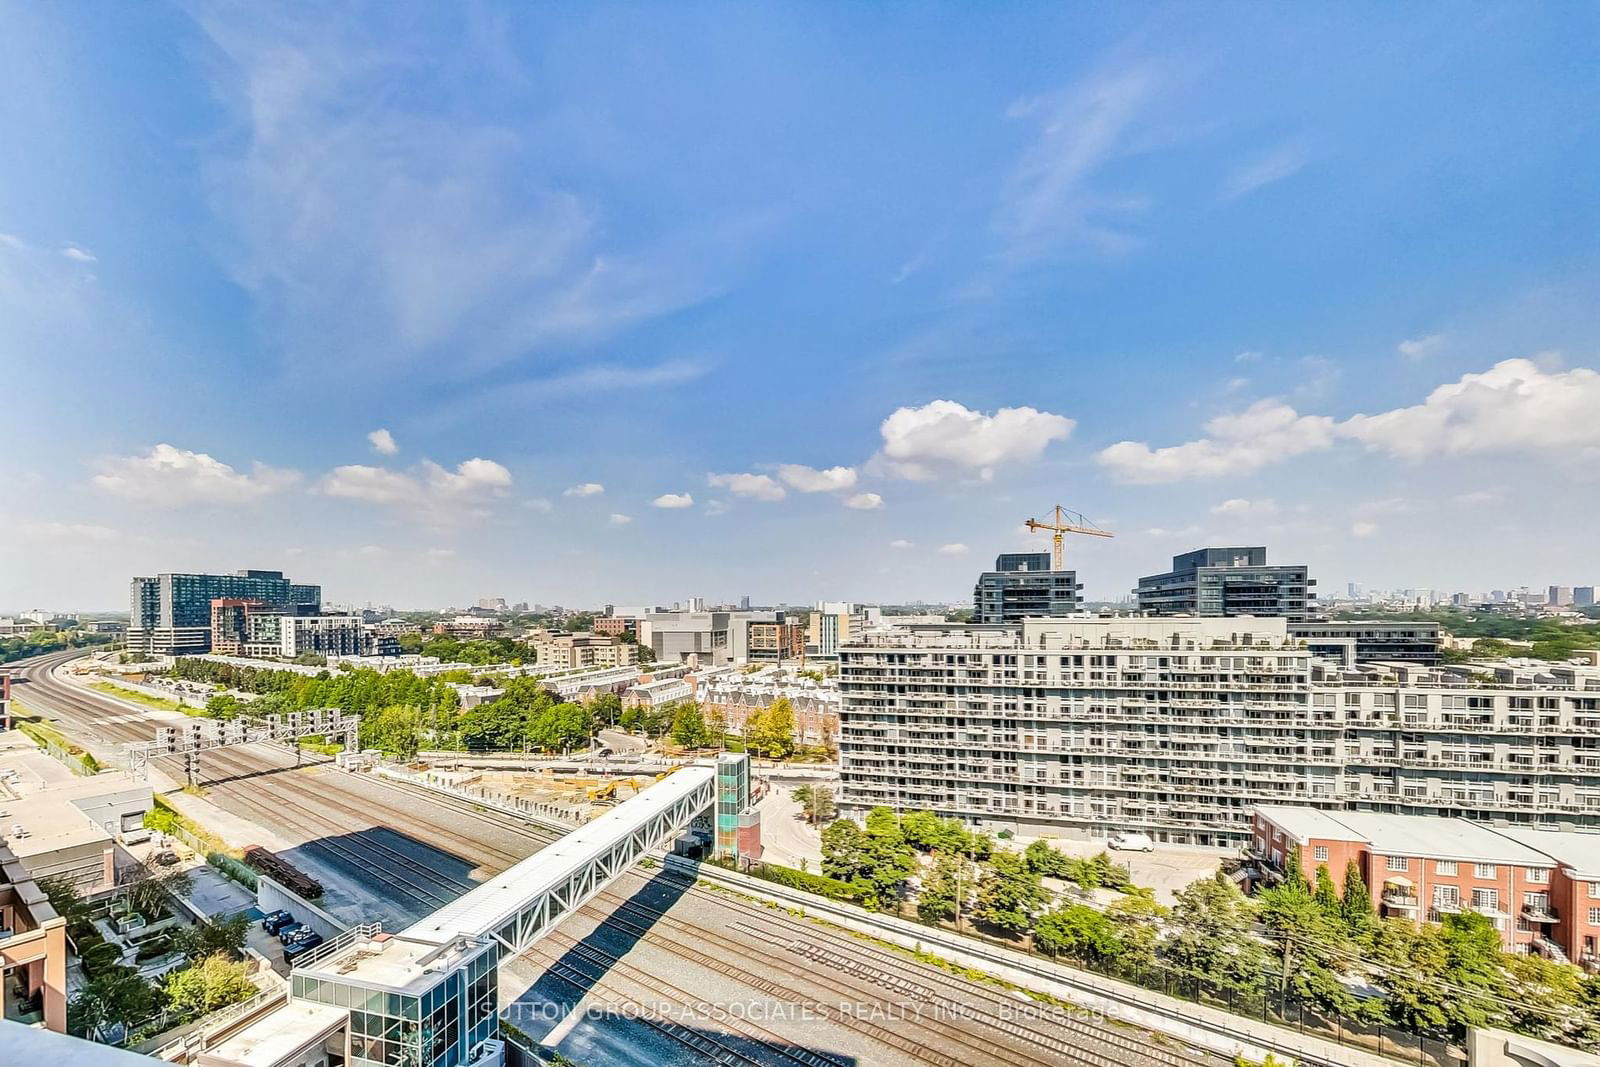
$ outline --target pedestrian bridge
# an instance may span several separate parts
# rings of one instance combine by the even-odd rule
[[[580,908],[647,853],[671,841],[699,817],[709,815],[717,798],[717,768],[696,764],[682,768],[604,814],[487,881],[405,930],[400,936],[443,945],[460,938],[494,938],[512,955],[521,953],[572,912]]]

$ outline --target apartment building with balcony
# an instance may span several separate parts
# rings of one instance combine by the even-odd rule
[[[1135,591],[1141,611],[1155,614],[1211,617],[1262,616],[1306,620],[1315,608],[1315,579],[1310,578],[1306,565],[1269,565],[1265,546],[1204,548],[1172,557],[1172,569],[1166,573],[1141,577]]]
[[[1269,803],[1428,816],[1460,815],[1534,828],[1600,827],[1600,682],[1573,674],[1573,684],[1529,679],[1501,685],[1466,669],[1398,664],[1343,665],[1317,660],[1278,618],[1028,619],[1019,626],[955,626],[869,633],[841,651],[841,808],[858,814],[878,804],[901,809],[925,808],[977,824],[1045,835],[1099,837],[1120,830],[1140,831],[1164,842],[1237,848],[1250,840],[1252,808]]]

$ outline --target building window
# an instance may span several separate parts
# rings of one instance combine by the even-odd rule
[[[1600,882],[1590,882],[1588,885],[1588,896],[1591,898],[1600,899]]]
[[[1326,862],[1329,858],[1329,851],[1328,846],[1314,846],[1314,860],[1320,862]]]
[[[1592,907],[1588,909],[1588,922],[1592,925],[1600,925],[1600,908]]]
[[[1436,874],[1443,876],[1453,876],[1458,874],[1457,862],[1452,860],[1441,860],[1436,862]]]
[[[1498,890],[1492,889],[1474,889],[1472,893],[1472,904],[1474,909],[1483,912],[1498,912]]]
[[[1457,910],[1459,906],[1459,891],[1457,887],[1452,885],[1436,885],[1433,890],[1433,902],[1436,909],[1451,911]]]
[[[1391,872],[1405,872],[1409,870],[1409,858],[1402,856],[1388,856],[1386,862],[1387,870]]]
[[[1474,870],[1475,876],[1479,878],[1492,878],[1496,876],[1496,868],[1494,864],[1476,863]]]
[[[1527,872],[1528,882],[1536,884],[1543,884],[1549,881],[1549,873],[1548,869],[1540,868],[1530,868]]]

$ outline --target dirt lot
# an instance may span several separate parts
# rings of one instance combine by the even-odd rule
[[[1175,892],[1201,878],[1209,877],[1229,853],[1220,850],[1176,847],[1157,845],[1154,852],[1120,852],[1107,849],[1103,841],[1089,841],[1050,839],[1051,844],[1065,854],[1076,857],[1089,857],[1105,849],[1118,862],[1129,866],[1134,884],[1153,888],[1158,901],[1167,905],[1172,905]],[[1031,842],[1031,838],[1019,837],[1009,844],[1021,849]]]

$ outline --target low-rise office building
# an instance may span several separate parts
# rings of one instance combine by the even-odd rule
[[[1025,621],[1020,627],[956,626],[870,633],[841,653],[841,808],[855,814],[880,804],[900,809],[924,808],[984,825],[1043,834],[1101,836],[1119,829],[1146,832],[1158,841],[1215,846],[1243,846],[1251,836],[1250,811],[1265,803],[1422,815],[1467,815],[1535,828],[1600,827],[1600,680],[1489,682],[1480,670],[1386,664],[1345,667],[1315,659],[1279,619],[1105,618]]]
[[[747,626],[746,653],[745,660],[750,663],[780,663],[803,659],[805,654],[805,629],[801,624],[782,621],[748,621]]]
[[[361,655],[370,651],[368,639],[359,615],[331,615],[297,616],[289,615],[282,618],[280,625],[280,645],[279,654],[288,659],[308,654],[323,655]]]
[[[1315,604],[1314,582],[1305,565],[1268,565],[1266,547],[1244,547],[1205,548],[1174,556],[1170,572],[1140,578],[1136,593],[1140,610],[1152,614],[1209,617],[1254,616],[1306,620]]]
[[[867,613],[857,606],[846,602],[833,602],[819,601],[808,616],[805,655],[810,658],[833,660],[838,658],[840,648],[854,641],[867,628]]]

